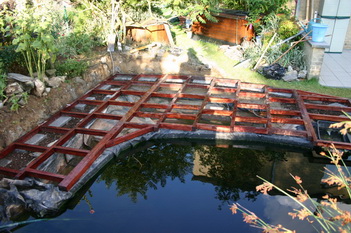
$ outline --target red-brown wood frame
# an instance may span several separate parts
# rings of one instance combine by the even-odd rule
[[[27,177],[35,177],[59,183],[59,187],[63,190],[70,190],[105,149],[127,141],[139,136],[162,129],[182,130],[186,131],[205,130],[230,133],[239,132],[272,135],[282,135],[303,138],[311,141],[315,146],[328,147],[334,144],[337,148],[351,150],[351,143],[328,141],[318,138],[315,127],[315,122],[320,120],[334,122],[349,120],[342,112],[351,112],[351,103],[349,99],[296,90],[269,87],[264,85],[247,83],[236,80],[231,80],[212,77],[205,77],[170,75],[118,74],[109,78],[57,113],[44,123],[35,128],[0,152],[0,159],[4,158],[16,149],[42,153],[23,169],[17,170],[6,167],[0,167],[0,174],[20,179]],[[54,153],[64,153],[83,157],[68,175],[55,174],[36,169]],[[102,139],[90,150],[65,147],[64,144],[77,134],[99,135]],[[58,140],[51,145],[46,147],[27,143],[33,136],[45,132],[58,135]],[[117,121],[109,131],[85,128],[94,119],[108,119]],[[76,118],[80,121],[72,128],[65,126],[52,126],[53,122],[63,116]],[[130,108],[127,113],[119,115],[104,113],[105,108],[112,105]],[[149,118],[154,120],[154,124],[136,123],[132,118]],[[75,109],[78,104],[90,105],[95,108],[86,112]],[[130,95],[136,97],[136,102],[119,101],[121,95]],[[153,98],[159,98],[169,101],[166,103],[153,103],[149,100]],[[119,136],[123,129],[131,128],[135,131]],[[88,97],[105,94],[105,98],[97,100]],[[335,114],[319,114],[319,110]],[[343,105],[335,107],[335,102]],[[136,90],[139,86],[142,90]],[[183,103],[177,102],[183,99]],[[114,86],[115,89],[108,89]]]

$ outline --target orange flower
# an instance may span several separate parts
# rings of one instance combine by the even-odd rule
[[[298,211],[297,215],[300,220],[303,220],[309,216],[310,216],[310,212],[309,211],[305,209],[302,209]]]
[[[307,194],[306,194],[300,193],[302,194],[298,194],[296,198],[298,201],[302,203],[306,201],[307,199],[308,201],[308,197],[309,198]]]
[[[230,210],[232,211],[232,214],[236,214],[237,212],[238,206],[235,204],[234,204],[230,206]]]
[[[297,176],[295,176],[293,177],[297,184],[301,184],[302,182],[301,177]]]
[[[269,191],[271,191],[273,188],[273,184],[266,182],[264,182],[264,183],[258,186],[256,186],[256,191],[260,191],[261,192],[265,195],[267,195]]]
[[[243,217],[244,219],[243,221],[250,224],[255,224],[255,221],[259,219],[254,213],[249,214],[243,213]]]
[[[340,220],[342,222],[342,226],[344,226],[350,223],[351,223],[351,216],[350,212],[346,211],[342,211],[342,214],[334,217],[333,220]]]
[[[297,213],[289,212],[288,215],[289,215],[293,218],[291,219],[295,219],[297,217]]]

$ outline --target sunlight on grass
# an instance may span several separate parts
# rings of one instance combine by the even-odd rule
[[[351,91],[347,88],[335,88],[322,86],[319,84],[317,79],[305,80],[303,81],[287,82],[279,80],[273,80],[267,79],[260,74],[249,69],[239,68],[234,68],[234,65],[238,63],[238,61],[233,60],[226,56],[219,48],[219,44],[208,42],[201,40],[195,40],[189,39],[183,30],[178,26],[174,26],[172,30],[175,36],[175,40],[178,46],[185,50],[193,49],[198,57],[198,59],[204,63],[208,63],[213,64],[215,69],[221,70],[224,78],[238,79],[244,82],[247,82],[263,84],[274,87],[282,88],[295,89],[323,94],[349,98],[351,98]]]

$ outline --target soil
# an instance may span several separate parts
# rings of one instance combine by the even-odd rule
[[[179,55],[173,55],[166,52],[156,54],[151,52],[141,52],[133,54],[113,52],[113,65],[112,67],[111,55],[105,52],[105,48],[93,52],[89,58],[90,67],[83,78],[76,78],[61,84],[58,88],[52,89],[46,96],[40,97],[30,95],[27,104],[22,107],[16,112],[10,110],[10,106],[6,105],[0,109],[0,150],[4,148],[38,125],[43,123],[52,115],[82,95],[102,81],[109,77],[112,72],[113,67],[121,73],[130,74],[136,74],[140,73],[147,74],[167,74],[196,75],[198,76],[209,75],[221,77],[220,73],[216,70],[207,68],[204,64],[194,62],[194,59],[190,59],[186,53]],[[11,72],[16,73],[21,71],[12,70]]]

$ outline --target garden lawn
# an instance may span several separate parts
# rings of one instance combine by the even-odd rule
[[[195,40],[189,39],[184,31],[178,26],[174,26],[172,29],[177,46],[185,50],[191,51],[193,56],[195,56],[204,63],[208,63],[213,64],[216,68],[220,70],[224,78],[238,79],[244,82],[263,84],[274,87],[281,88],[295,89],[340,97],[351,98],[351,92],[349,88],[340,88],[326,87],[319,84],[317,79],[290,82],[286,82],[281,80],[272,80],[266,78],[260,74],[249,69],[239,68],[232,68],[239,62],[229,58],[219,49],[219,45],[214,42],[209,42],[201,40]]]

